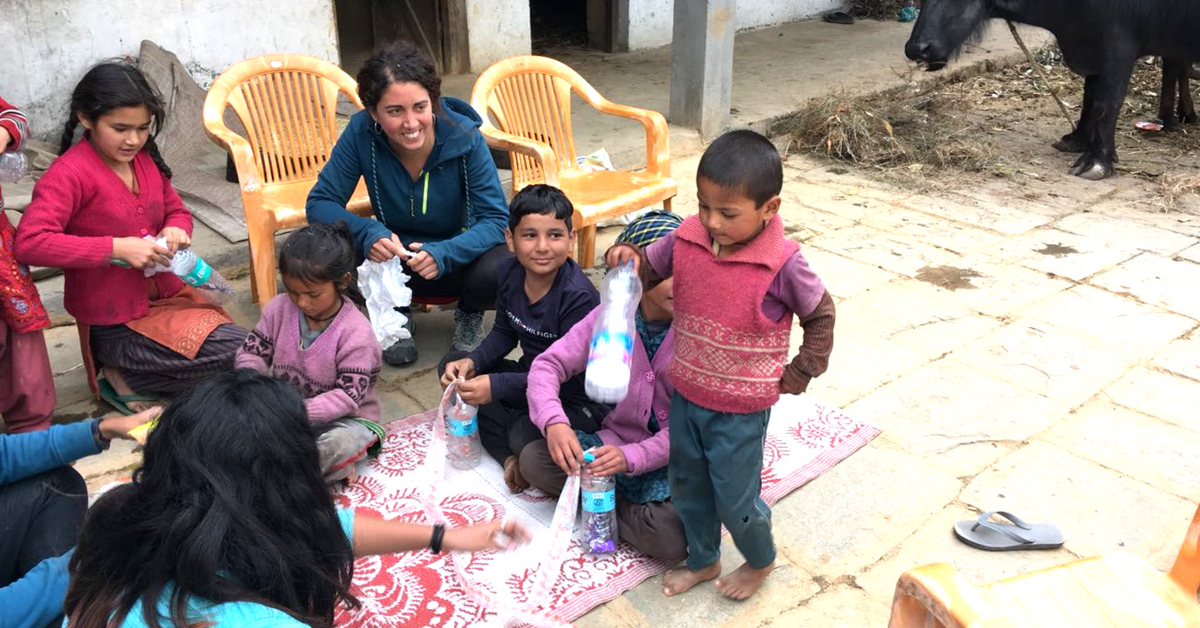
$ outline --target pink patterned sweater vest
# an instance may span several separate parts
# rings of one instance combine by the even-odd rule
[[[734,254],[718,259],[712,250],[712,240],[696,215],[685,220],[678,229],[673,253],[675,350],[669,374],[678,392],[691,402],[715,411],[744,414],[762,411],[772,406],[779,398],[779,384],[787,359],[792,321],[790,312],[779,321],[768,320],[761,310],[769,287],[786,260],[800,248],[785,236],[781,217],[775,216],[758,236]]]

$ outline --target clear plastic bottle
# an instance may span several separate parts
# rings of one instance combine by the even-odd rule
[[[178,249],[171,260],[171,271],[187,284],[203,291],[208,295],[216,300],[221,301],[233,294],[233,288],[221,274],[210,266],[201,258],[189,249]]]
[[[615,552],[618,535],[618,527],[616,515],[615,477],[611,475],[602,477],[593,476],[589,470],[589,466],[596,458],[590,450],[584,454],[584,466],[581,479],[581,499],[584,516],[585,544],[588,552],[595,554]]]
[[[596,318],[585,376],[585,391],[592,400],[601,403],[614,404],[623,400],[628,391],[636,326],[635,318],[642,291],[640,279],[630,263],[610,270],[604,279],[601,292],[602,300],[599,312]]]
[[[447,428],[447,457],[452,467],[459,469],[467,469],[474,468],[480,461],[482,448],[477,425],[477,407],[471,404],[465,403],[456,393],[445,417]]]
[[[14,183],[18,181],[27,174],[28,166],[28,160],[24,151],[13,151],[0,154],[0,183]]]

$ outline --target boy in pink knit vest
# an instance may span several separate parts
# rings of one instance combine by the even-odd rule
[[[723,523],[747,562],[715,585],[728,598],[743,600],[754,594],[774,567],[775,555],[769,509],[760,497],[763,448],[770,410],[782,393],[801,394],[812,379],[825,371],[831,351],[835,313],[832,299],[803,257],[797,243],[786,237],[779,212],[783,170],[779,154],[767,138],[743,129],[722,135],[707,148],[697,168],[698,214],[688,217],[675,233],[657,241],[646,250],[643,265],[636,248],[617,244],[605,255],[610,268],[633,259],[652,282],[673,276],[676,345],[668,374],[676,390],[671,402],[669,475],[672,499],[683,522],[688,546],[687,566],[670,570],[664,577],[664,595],[675,595],[720,575],[720,531]],[[799,316],[805,339],[796,357],[787,362],[793,314]]]

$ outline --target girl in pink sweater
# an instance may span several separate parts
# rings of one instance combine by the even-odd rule
[[[153,138],[164,122],[163,101],[137,68],[125,62],[108,62],[90,69],[73,91],[59,157],[38,182],[15,235],[15,255],[19,263],[65,269],[64,306],[77,321],[90,383],[96,391],[95,366],[100,366],[100,395],[124,413],[143,409],[159,397],[181,394],[203,378],[228,369],[247,331],[235,325],[226,313],[168,272],[146,277],[142,269],[168,263],[176,250],[189,247],[193,220],[170,183],[171,171],[160,157]],[[84,127],[83,140],[73,143],[79,125]],[[165,247],[154,243],[157,238],[165,240]]]
[[[330,224],[312,224],[290,235],[279,250],[279,267],[286,290],[264,306],[261,318],[236,355],[235,367],[257,370],[292,384],[304,398],[309,420],[316,428],[322,470],[329,483],[353,477],[354,463],[364,458],[383,434],[379,425],[380,405],[373,388],[381,366],[381,351],[367,318],[355,307],[364,303],[356,285],[355,272],[357,257],[345,222]]]

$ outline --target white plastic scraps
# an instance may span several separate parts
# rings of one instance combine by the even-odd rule
[[[358,269],[358,285],[366,301],[368,313],[376,339],[382,348],[387,348],[396,342],[410,337],[410,333],[405,327],[408,318],[396,310],[397,307],[408,307],[412,300],[412,290],[405,285],[408,278],[404,271],[400,257],[394,257],[386,262],[378,263],[367,260]]]

